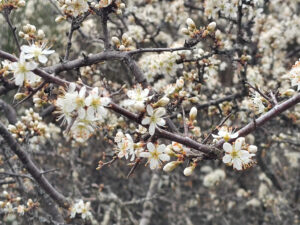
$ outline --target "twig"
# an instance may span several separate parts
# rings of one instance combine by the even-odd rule
[[[16,27],[13,26],[9,17],[11,10],[7,8],[6,7],[3,11],[3,15],[11,30],[13,34],[14,39],[17,46],[18,51],[21,52],[20,46],[16,33]]]

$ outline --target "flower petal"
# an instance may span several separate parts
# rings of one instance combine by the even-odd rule
[[[153,134],[154,136],[155,130],[156,125],[154,123],[150,123],[149,129],[149,133],[152,137]]]
[[[151,122],[150,117],[146,117],[142,120],[142,124],[145,125],[150,124],[150,120]]]
[[[225,163],[226,164],[231,162],[232,160],[232,158],[229,154],[225,154],[223,158],[223,163]]]
[[[223,144],[223,148],[225,152],[230,153],[232,152],[232,145],[230,143],[226,142]]]
[[[160,160],[165,161],[169,161],[170,160],[170,156],[166,154],[161,154],[158,156]]]
[[[154,152],[155,150],[155,145],[153,143],[149,142],[147,144],[147,148],[149,151],[150,152]]]

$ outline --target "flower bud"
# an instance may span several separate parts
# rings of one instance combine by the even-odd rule
[[[20,100],[26,97],[26,94],[22,93],[16,93],[14,97],[15,100]]]
[[[120,45],[119,48],[120,51],[124,51],[125,50],[125,46],[124,45]]]
[[[58,16],[57,18],[56,16],[55,22],[58,23],[63,21],[64,20],[66,19],[62,16]]]
[[[127,33],[124,33],[122,36],[122,40],[124,41],[128,40],[129,37]]]
[[[286,91],[281,94],[288,97],[295,95],[293,94],[295,94],[295,90],[291,89],[290,89],[286,90]]]
[[[163,107],[167,105],[170,101],[171,100],[167,97],[164,97],[162,98],[152,106],[156,107]]]
[[[184,85],[184,80],[181,78],[177,80],[176,83],[176,88],[181,89],[182,89],[182,88]]]
[[[18,33],[21,38],[23,38],[25,34],[23,33],[25,32],[19,31],[19,33]]]
[[[216,26],[216,22],[212,22],[207,26],[207,30],[210,32],[213,32],[215,30]]]
[[[194,28],[196,27],[194,21],[190,18],[189,17],[186,21],[186,23],[189,27]]]
[[[120,6],[121,9],[124,9],[126,7],[125,3],[121,3]]]
[[[256,153],[257,151],[257,146],[253,145],[251,145],[248,147],[248,151],[251,153]]]
[[[216,40],[217,39],[219,39],[220,41],[221,37],[221,33],[220,30],[217,30],[215,33]]]
[[[188,29],[184,27],[184,28],[181,29],[181,33],[185,35],[189,35],[189,33],[190,33]]]
[[[189,176],[192,175],[193,172],[195,168],[194,164],[193,166],[190,166],[184,169],[184,172],[183,172],[185,176]]]
[[[45,36],[45,34],[43,30],[39,29],[37,35],[38,40],[39,39],[43,39]]]
[[[195,96],[188,99],[191,103],[198,103],[199,102],[199,98]]]
[[[22,0],[20,1],[19,1],[17,5],[19,6],[17,7],[24,7],[26,3],[24,2],[26,1]]]
[[[194,121],[197,115],[197,108],[196,107],[192,107],[190,111],[189,116],[190,121]]]
[[[173,161],[168,163],[163,167],[163,170],[166,172],[171,172],[172,171],[176,168],[177,168],[178,165],[182,163],[178,161]]]
[[[117,45],[120,43],[120,42],[118,38],[119,37],[113,36],[111,39],[114,44]]]
[[[122,10],[121,9],[117,9],[116,14],[118,15],[122,15]]]

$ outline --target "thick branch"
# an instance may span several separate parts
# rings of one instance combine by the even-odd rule
[[[16,154],[27,170],[35,180],[52,199],[61,207],[65,208],[69,208],[69,203],[67,199],[52,186],[37,167],[30,157],[27,152],[25,152],[1,122],[0,123],[0,134],[7,143],[12,151]]]

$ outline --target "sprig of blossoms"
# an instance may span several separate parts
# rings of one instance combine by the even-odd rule
[[[83,200],[79,200],[74,204],[73,205],[70,209],[70,218],[76,218],[74,217],[78,214],[80,214],[82,219],[89,219],[93,216],[92,215],[90,211],[90,202],[88,202],[84,203]]]
[[[55,52],[54,50],[49,50],[49,48],[46,48],[46,44],[44,42],[42,45],[34,44],[27,46],[29,45],[25,45],[21,46],[21,50],[25,55],[25,59],[33,59],[37,60],[41,63],[46,63],[48,60],[46,56],[47,55],[49,55]]]
[[[238,170],[242,170],[247,168],[251,166],[254,162],[252,158],[253,156],[254,158],[256,151],[257,153],[257,147],[253,145],[246,145],[245,142],[245,138],[241,137],[240,137],[232,144],[226,142],[223,144],[223,148],[225,152],[225,154],[223,158],[223,162],[229,166],[233,166],[234,169]]]
[[[58,0],[59,4],[61,8],[64,12],[65,14],[70,15],[74,17],[76,17],[88,11],[89,9],[88,0]]]
[[[230,139],[234,138],[237,138],[238,137],[238,133],[237,132],[235,133],[233,132],[232,127],[224,126],[222,126],[219,130],[217,135],[213,134],[212,133],[213,139],[214,137],[217,141],[218,140],[223,138],[227,143]]]
[[[58,113],[61,114],[58,119],[62,119],[64,124],[66,122],[68,126],[67,130],[75,140],[79,142],[83,142],[87,140],[92,134],[97,126],[97,123],[103,122],[107,114],[107,110],[104,108],[110,103],[110,98],[105,96],[100,97],[99,89],[96,87],[90,91],[88,97],[87,95],[86,86],[80,88],[79,92],[75,89],[77,88],[75,83],[71,83],[67,91],[63,91],[63,95],[57,99],[56,104],[58,108]]]
[[[143,88],[139,83],[134,89],[130,90],[127,91],[127,96],[130,98],[126,100],[122,103],[126,106],[128,106],[135,110],[139,111],[143,111],[145,108],[145,102],[149,100],[152,97],[147,95],[149,95],[149,89],[145,88]]]
[[[32,71],[36,69],[38,64],[32,61],[27,62],[24,53],[21,53],[18,62],[14,62],[9,65],[9,69],[12,73],[13,72],[15,83],[18,86],[22,86],[24,82],[28,82],[28,83],[32,84],[38,81],[39,81],[40,78],[33,73]]]
[[[157,169],[161,167],[162,162],[168,161],[170,160],[170,156],[169,155],[165,153],[166,146],[164,144],[160,145],[149,142],[147,145],[148,152],[142,152],[140,153],[140,157],[148,158],[148,162],[151,170]]]
[[[8,8],[10,9],[14,8],[15,9],[20,7],[24,7],[26,3],[25,0],[0,0],[0,10],[1,12],[4,8]]]

